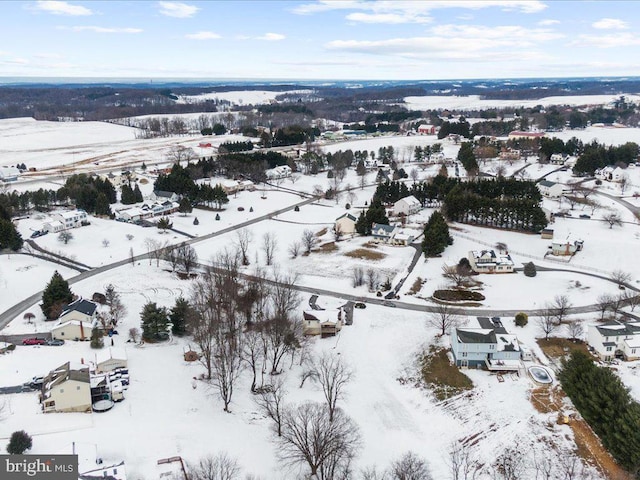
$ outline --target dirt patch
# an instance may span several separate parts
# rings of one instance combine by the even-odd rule
[[[328,232],[328,228],[325,227],[315,234],[317,237],[321,237],[327,233]]]
[[[369,260],[381,260],[387,256],[383,253],[363,248],[358,248],[358,249],[345,253],[345,256],[362,259]]]
[[[334,252],[338,250],[338,246],[333,242],[329,242],[319,246],[317,251],[320,253],[330,253]]]
[[[436,290],[433,294],[434,299],[448,302],[469,301],[477,302],[485,300],[485,296],[480,293],[476,291],[464,290]]]
[[[433,392],[436,398],[441,401],[473,388],[473,384],[471,380],[459,370],[458,366],[452,365],[448,357],[446,349],[431,346],[428,352],[424,352],[420,360],[421,375],[423,381]]]
[[[425,282],[421,277],[417,277],[411,287],[407,292],[408,295],[414,295],[416,294],[421,290],[422,286]]]
[[[551,337],[547,340],[543,339],[539,339],[536,341],[546,356],[555,360],[561,359],[568,355],[573,351],[576,350],[586,354],[586,355],[591,356],[590,352],[588,350],[586,343],[579,341],[574,341],[564,338]]]

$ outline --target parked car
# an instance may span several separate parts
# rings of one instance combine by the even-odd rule
[[[62,339],[51,339],[46,341],[46,345],[51,346],[59,346],[64,345],[65,341]]]
[[[34,389],[38,389],[42,388],[44,377],[38,376],[34,376],[31,381],[26,384],[25,384]]]
[[[23,346],[24,345],[44,345],[46,344],[46,340],[42,338],[33,337],[31,338],[27,338],[22,341]]]
[[[30,237],[32,238],[36,238],[44,234],[41,231],[37,230],[33,232]]]
[[[366,308],[366,304],[362,302],[358,302],[354,304],[354,308],[363,309],[364,309]]]
[[[381,304],[388,307],[394,307],[395,309],[396,305],[393,302],[386,300]]]
[[[583,219],[589,219],[592,217],[589,215],[585,214],[581,214],[579,217]]]

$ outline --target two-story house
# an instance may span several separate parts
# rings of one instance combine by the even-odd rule
[[[43,382],[41,397],[42,408],[45,413],[52,412],[86,412],[91,411],[91,406],[90,375],[88,366],[84,365],[71,366],[69,361],[49,373],[45,378]]]
[[[456,328],[450,333],[451,349],[456,366],[463,367],[485,368],[492,371],[517,371],[521,366],[522,351],[516,336],[508,333],[499,317],[477,317],[475,324],[466,327]]]
[[[617,357],[627,360],[636,360],[640,358],[640,322],[629,322],[625,323],[617,321],[614,321],[603,324],[588,326],[587,341],[589,345],[600,359],[604,361],[610,361]]]
[[[512,273],[514,270],[514,263],[508,253],[497,253],[493,250],[483,250],[481,251],[469,251],[468,258],[472,270],[477,273]]]

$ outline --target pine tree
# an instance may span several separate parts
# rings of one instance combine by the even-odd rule
[[[426,257],[431,257],[439,255],[445,250],[447,246],[453,243],[453,239],[449,234],[448,226],[444,218],[440,212],[435,211],[430,217],[425,226],[424,231],[424,236],[422,244],[422,249]]]
[[[9,454],[14,455],[21,455],[27,450],[31,449],[32,445],[32,437],[23,430],[12,432],[8,445],[6,449]]]
[[[90,347],[94,349],[100,349],[104,347],[104,336],[102,330],[97,327],[99,326],[94,326],[92,330],[91,335]]]
[[[135,184],[134,190],[133,190],[135,201],[135,203],[139,203],[144,201],[143,196],[138,184]]]
[[[127,184],[123,184],[121,188],[121,202],[122,204],[127,205],[136,203],[135,195],[132,188]]]
[[[186,325],[191,308],[187,300],[182,297],[177,298],[174,306],[171,310],[169,317],[172,324],[171,329],[172,333],[177,336],[183,336],[186,332]]]
[[[168,217],[162,217],[158,220],[157,224],[157,228],[161,230],[163,234],[166,230],[173,228],[171,227],[173,226]]]
[[[166,308],[157,306],[155,302],[148,302],[143,308],[141,315],[142,336],[144,340],[152,340],[150,341],[165,339],[168,332],[169,321]]]
[[[179,207],[179,212],[184,214],[186,216],[187,213],[191,213],[193,209],[191,205],[191,201],[186,197],[184,197],[180,200]]]
[[[23,242],[22,238],[20,234],[17,230],[14,224],[8,219],[0,219],[0,250],[7,248],[11,250],[16,251],[22,248]]]
[[[49,321],[57,318],[61,312],[63,306],[72,302],[73,300],[73,294],[70,289],[69,285],[56,270],[43,292],[41,308],[45,316]]]

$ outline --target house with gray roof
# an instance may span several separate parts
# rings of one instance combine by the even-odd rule
[[[395,226],[373,223],[372,226],[371,233],[373,237],[373,241],[379,243],[391,243],[395,232],[396,228]]]
[[[636,360],[640,358],[640,322],[628,322],[612,321],[603,324],[589,325],[587,331],[587,340],[588,344],[596,355],[603,361],[611,361],[615,358],[622,358],[626,360]]]
[[[558,198],[562,196],[565,190],[565,185],[546,180],[540,180],[537,184],[539,190],[542,195],[549,198]]]
[[[475,323],[469,326],[454,329],[450,332],[451,350],[456,365],[460,367],[483,368],[492,371],[518,371],[521,367],[522,350],[515,335],[509,334],[498,317],[477,317]]]

